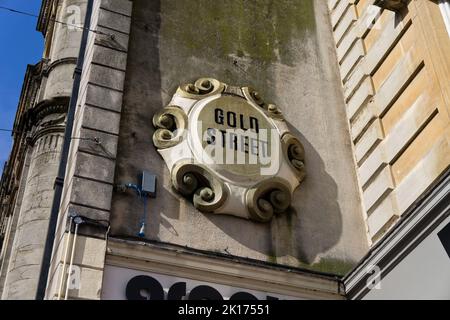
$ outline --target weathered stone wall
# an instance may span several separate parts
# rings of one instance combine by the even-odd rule
[[[416,203],[450,168],[450,148],[449,144],[450,128],[449,108],[450,102],[450,40],[437,2],[422,0],[403,2],[398,11],[389,10],[390,1],[382,3],[372,0],[348,1],[329,0],[328,4],[333,25],[345,100],[347,104],[347,115],[355,151],[359,181],[362,189],[364,206],[370,239],[374,243],[382,239]]]
[[[15,236],[10,258],[2,299],[35,299],[44,247],[48,228],[48,224],[54,191],[53,187],[59,164],[60,154],[63,139],[62,132],[43,136],[36,141],[30,161],[30,167],[24,191],[24,196],[15,232]]]
[[[26,107],[28,111],[27,124],[24,129],[29,132],[30,142],[29,151],[31,155],[28,173],[22,178],[26,181],[23,193],[23,198],[17,211],[17,223],[15,230],[11,230],[12,246],[8,257],[4,260],[8,262],[1,299],[35,299],[40,275],[54,194],[54,186],[60,162],[65,126],[66,114],[73,85],[73,73],[79,52],[82,29],[73,27],[73,24],[82,23],[86,9],[86,0],[63,0],[55,2],[54,19],[60,23],[51,23],[45,36],[47,49],[44,55],[42,72],[38,83],[39,91]],[[78,19],[72,17],[74,13],[73,8],[77,9]]]
[[[4,292],[3,291],[4,285],[11,256],[11,252],[13,245],[14,238],[16,233],[18,220],[22,204],[24,191],[26,186],[29,167],[30,166],[31,148],[26,148],[24,156],[24,162],[18,191],[19,193],[15,202],[13,212],[8,221],[8,225],[5,234],[7,235],[4,242],[0,259],[1,259],[0,276],[0,293]]]
[[[321,1],[271,1],[267,0],[214,2],[205,0],[175,1],[155,1],[135,0],[133,10],[124,99],[121,117],[115,183],[136,182],[140,170],[148,170],[158,175],[158,196],[149,202],[146,238],[200,249],[336,273],[344,273],[367,251],[367,242],[344,104],[338,76],[334,46],[326,3]],[[265,100],[277,104],[283,111],[294,133],[305,146],[307,177],[294,195],[292,210],[267,224],[257,223],[233,217],[203,214],[195,210],[192,205],[171,190],[167,168],[152,144],[152,116],[168,103],[177,86],[207,75],[233,85],[250,85],[263,94]],[[113,194],[111,210],[112,227],[111,234],[115,236],[136,237],[143,210],[142,202],[131,192]]]
[[[69,97],[72,93],[73,77],[73,73],[79,52],[82,33],[82,29],[76,27],[76,23],[83,24],[84,18],[87,0],[66,0],[58,2],[57,13],[56,19],[67,24],[58,23],[54,25],[54,31],[48,35],[46,41],[51,42],[50,49],[47,57],[53,65],[48,76],[47,84],[42,87],[43,94],[41,93],[43,99],[49,99],[61,96]],[[76,18],[75,14],[79,14]]]
[[[64,185],[60,207],[45,299],[100,299],[106,251],[106,234],[112,195],[116,152],[124,82],[127,58],[128,35],[130,26],[132,2],[127,0],[94,0],[89,29],[99,31],[88,33],[80,86],[72,133],[72,139],[69,151]],[[69,214],[80,215],[86,218],[98,220],[106,228],[97,228],[84,224],[80,225],[77,240],[68,233]],[[72,252],[74,257],[73,267],[79,269],[79,287],[67,289],[66,285],[70,280],[67,276]]]

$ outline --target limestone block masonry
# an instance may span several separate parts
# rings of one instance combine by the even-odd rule
[[[73,73],[78,54],[81,37],[80,29],[72,29],[63,24],[56,24],[52,21],[47,21],[47,25],[52,25],[45,30],[38,26],[45,36],[47,49],[41,62],[40,77],[33,83],[25,83],[23,92],[32,91],[31,95],[22,97],[26,99],[24,116],[16,119],[16,126],[20,126],[26,130],[31,156],[21,206],[17,217],[17,223],[12,246],[7,266],[2,266],[2,276],[4,283],[2,294],[2,299],[34,299],[36,295],[54,193],[54,185],[60,161],[62,143],[68,105],[73,83]],[[55,5],[53,20],[65,21],[69,14],[67,8],[75,4],[80,10],[80,20],[84,13],[86,0],[65,0],[63,1],[44,1],[43,8]]]
[[[328,2],[341,75],[344,97],[347,104],[347,114],[353,141],[360,185],[362,190],[369,238],[374,242],[380,240],[396,223],[448,170],[450,163],[449,124],[450,91],[449,86],[450,62],[448,58],[450,51],[450,41],[437,2],[424,0],[402,1],[402,6],[393,8],[374,0],[329,0]]]
[[[102,285],[104,262],[106,251],[105,230],[97,231],[81,226],[76,241],[68,232],[67,222],[69,214],[81,215],[87,218],[105,221],[109,220],[117,147],[128,46],[128,36],[130,32],[132,2],[125,0],[94,0],[91,21],[91,29],[100,32],[90,32],[88,37],[72,136],[77,138],[71,142],[63,192],[46,295],[46,299],[99,299]],[[68,296],[65,296],[69,263],[67,256],[72,256],[72,249],[74,257],[73,265],[80,269],[80,287],[68,290]]]

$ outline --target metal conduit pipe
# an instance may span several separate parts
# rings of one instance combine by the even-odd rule
[[[57,300],[60,300],[61,298],[61,294],[63,287],[64,279],[66,268],[68,253],[68,248],[70,244],[71,234],[71,230],[73,221],[73,217],[70,217],[69,227],[69,231],[68,233],[64,251],[64,257],[61,274],[61,278],[58,291],[58,295]]]
[[[81,218],[77,217],[74,219],[75,225],[75,229],[74,236],[72,244],[71,255],[69,266],[68,274],[67,276],[65,293],[64,300],[68,300],[69,290],[69,286],[71,278],[74,257],[75,253],[76,243],[78,232],[78,230],[79,226],[82,222]]]

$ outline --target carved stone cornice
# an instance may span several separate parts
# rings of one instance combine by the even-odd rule
[[[71,64],[76,65],[77,63],[77,58],[75,57],[66,57],[68,58],[64,58],[56,60],[48,64],[43,71],[44,76],[45,75],[48,75],[54,68],[60,65],[67,64]]]
[[[70,97],[58,97],[50,99],[41,101],[33,108],[29,110],[28,118],[31,123],[29,124],[35,124],[47,116],[51,114],[58,113],[66,113],[70,102]]]
[[[376,0],[373,5],[377,6],[381,8],[393,11],[399,11],[406,7],[407,5],[408,0]]]
[[[49,21],[51,20],[51,16],[54,0],[43,0],[41,6],[36,29],[42,33],[45,37],[48,27]]]
[[[149,272],[160,273],[176,277],[184,277],[212,283],[221,283],[226,285],[264,291],[270,289],[273,293],[296,296],[300,299],[342,299],[344,290],[343,286],[337,277],[329,275],[257,260],[221,254],[216,252],[196,250],[189,248],[161,242],[155,243],[132,241],[109,237],[107,247],[106,265],[114,266]],[[235,268],[238,262],[240,268]]]
[[[42,101],[33,108],[29,110],[26,116],[27,120],[27,127],[29,132],[28,137],[30,145],[33,145],[37,139],[44,135],[56,132],[64,132],[66,115],[70,99],[69,97],[60,97]]]
[[[27,124],[27,114],[30,108],[34,106],[39,89],[41,84],[42,76],[48,64],[48,60],[43,58],[40,62],[35,65],[28,65],[25,75],[17,110],[13,129],[15,132],[19,132],[23,131]]]

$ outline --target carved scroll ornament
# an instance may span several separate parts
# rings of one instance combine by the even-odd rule
[[[260,93],[250,87],[239,87],[227,85],[215,79],[202,77],[193,83],[182,85],[177,90],[168,106],[157,112],[152,119],[155,130],[153,142],[169,168],[173,188],[192,203],[200,212],[232,215],[260,222],[270,221],[275,214],[283,214],[287,212],[292,200],[293,193],[305,176],[304,149],[300,141],[289,131],[281,111],[277,106],[265,102]]]

